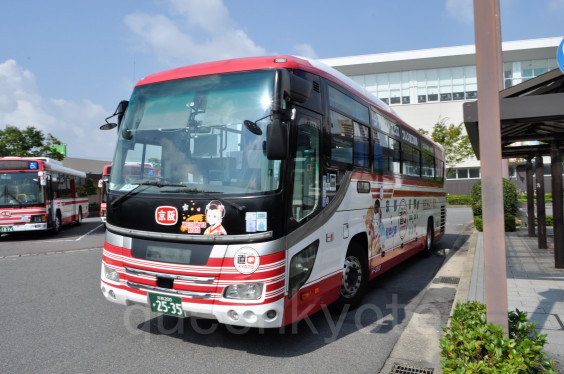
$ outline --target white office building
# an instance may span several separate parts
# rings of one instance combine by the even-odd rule
[[[321,61],[345,74],[388,104],[408,123],[417,129],[431,130],[436,123],[442,119],[448,124],[459,124],[463,122],[463,102],[477,100],[477,81],[474,45],[451,47],[332,58]],[[563,37],[502,42],[504,83],[506,89],[558,67],[557,62],[557,49]],[[449,193],[467,193],[474,181],[480,177],[479,162],[473,158],[448,171]]]

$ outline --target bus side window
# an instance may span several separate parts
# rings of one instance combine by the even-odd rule
[[[333,111],[331,111],[331,159],[338,162],[352,164],[353,160],[353,140],[354,132],[353,121],[347,117]]]
[[[319,205],[320,193],[319,178],[320,180],[319,161],[319,136],[320,122],[314,119],[304,116],[299,120],[297,145],[295,157],[293,190],[292,203],[292,212],[295,220],[299,222],[314,212]]]
[[[368,168],[370,165],[370,151],[369,147],[370,141],[370,135],[369,128],[354,121],[354,164],[359,167]]]

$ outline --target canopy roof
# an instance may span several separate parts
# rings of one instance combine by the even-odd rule
[[[562,147],[562,140],[564,140],[564,73],[559,69],[554,69],[539,76],[504,90],[500,91],[500,111],[502,150],[502,158],[523,158],[550,154],[550,142],[555,141]],[[477,101],[464,103],[464,121],[470,141],[478,159],[480,158],[479,137],[478,108]],[[538,145],[522,145],[517,142],[541,141]]]

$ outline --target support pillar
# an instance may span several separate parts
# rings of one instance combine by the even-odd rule
[[[535,235],[535,220],[534,201],[534,197],[535,189],[534,191],[533,171],[532,158],[528,157],[526,160],[526,180],[527,196],[527,200],[528,236],[533,238]]]
[[[562,155],[557,141],[553,141],[551,144],[551,165],[552,187],[552,193],[554,240],[554,245],[555,267],[560,269],[564,269],[564,239],[563,190],[562,173],[563,169],[562,164]]]
[[[538,230],[538,245],[539,249],[547,249],[546,224],[545,194],[544,179],[544,166],[543,162],[542,155],[539,154],[535,159],[536,188],[536,194]]]
[[[485,279],[487,322],[503,326],[503,331],[508,332],[508,312],[505,239],[503,202],[500,115],[500,101],[499,92],[502,87],[503,78],[502,71],[503,64],[501,50],[500,11],[499,0],[486,1],[482,0],[474,0],[474,18],[478,96],[478,118],[479,128],[480,158],[482,174],[482,203]]]

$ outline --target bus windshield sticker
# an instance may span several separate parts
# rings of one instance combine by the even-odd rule
[[[245,216],[246,224],[246,232],[250,232],[267,231],[267,212],[247,212]]]
[[[119,191],[129,191],[134,189],[138,187],[138,185],[136,184],[126,184],[120,188]]]
[[[225,208],[223,204],[216,200],[212,200],[206,207],[205,212],[207,221],[210,225],[203,234],[206,235],[227,235],[226,231],[222,225],[222,219],[225,215]]]

